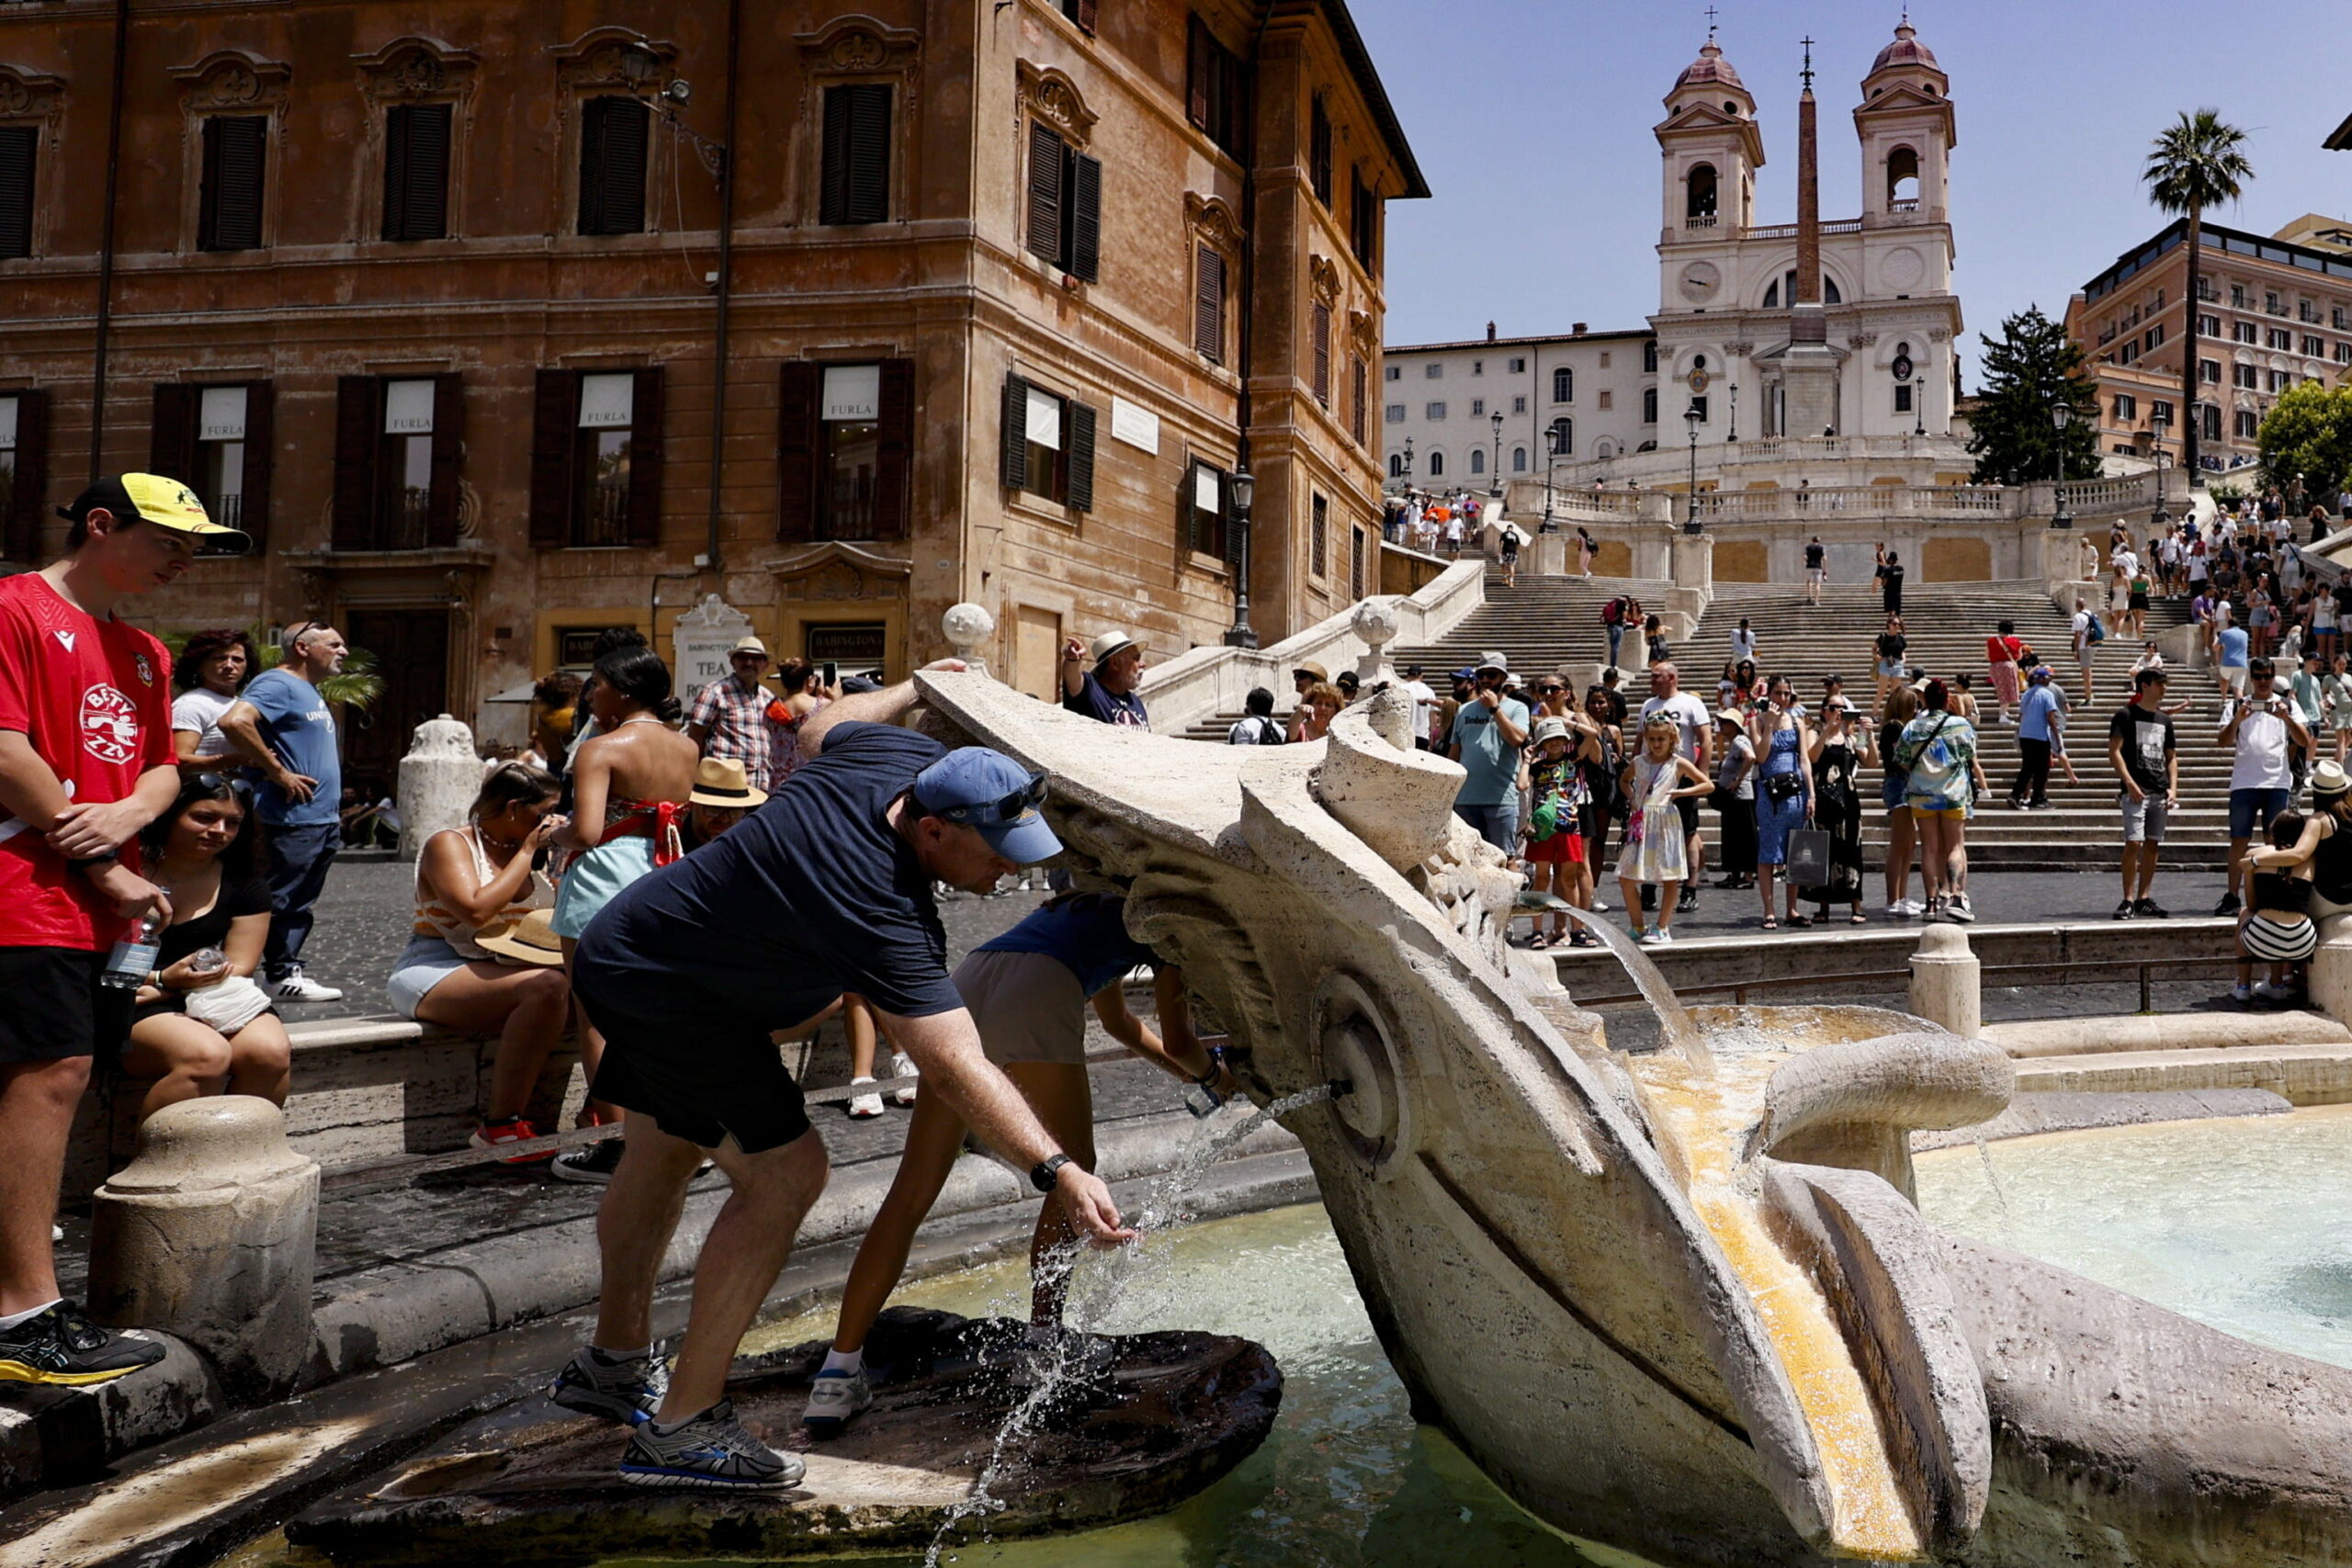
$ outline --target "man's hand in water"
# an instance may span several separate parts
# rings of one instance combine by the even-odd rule
[[[1106,1184],[1074,1162],[1061,1166],[1055,1174],[1056,1190],[1075,1227],[1097,1248],[1106,1248],[1136,1239],[1137,1232],[1124,1226]]]

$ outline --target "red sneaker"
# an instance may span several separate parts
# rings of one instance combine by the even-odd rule
[[[507,1121],[485,1122],[471,1134],[469,1144],[475,1148],[493,1148],[502,1145],[535,1139],[542,1135],[526,1119],[517,1117]],[[501,1163],[524,1164],[542,1162],[553,1158],[556,1151],[549,1149],[513,1156]]]

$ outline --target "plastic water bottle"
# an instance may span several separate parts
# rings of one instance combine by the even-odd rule
[[[1183,1104],[1195,1119],[1204,1118],[1216,1112],[1225,1102],[1211,1086],[1195,1082],[1187,1085],[1182,1092]]]
[[[190,968],[193,973],[203,975],[214,974],[225,969],[229,964],[224,951],[216,946],[209,946],[191,954],[189,960]]]
[[[162,923],[153,913],[139,918],[127,934],[114,944],[100,976],[100,984],[110,988],[135,989],[146,983],[147,976],[153,971],[160,948],[159,937]]]

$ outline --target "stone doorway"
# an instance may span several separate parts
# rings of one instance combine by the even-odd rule
[[[348,642],[375,655],[377,671],[386,682],[383,695],[366,711],[347,710],[337,716],[344,728],[344,780],[371,799],[392,794],[400,761],[417,726],[448,709],[450,617],[447,608],[353,610],[343,626]]]

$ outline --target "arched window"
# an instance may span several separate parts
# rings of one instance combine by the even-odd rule
[[[1515,446],[1512,450],[1511,467],[1514,473],[1522,473],[1528,470],[1528,451],[1524,446]]]
[[[1712,226],[1717,213],[1718,182],[1716,172],[1711,164],[1700,164],[1692,167],[1686,176],[1686,220],[1694,226]]]
[[[1647,373],[1656,373],[1657,367],[1657,344],[1654,339],[1645,343],[1643,369]]]
[[[1645,389],[1643,401],[1643,423],[1649,424],[1657,423],[1658,400],[1657,388]]]
[[[1914,211],[1917,209],[1921,192],[1918,153],[1907,145],[1894,149],[1887,161],[1887,198],[1890,211]]]
[[[1487,452],[1474,447],[1469,453],[1469,472],[1474,475],[1485,474]]]
[[[1556,403],[1563,403],[1573,400],[1574,393],[1573,371],[1568,367],[1556,367],[1553,374],[1552,400]]]
[[[1761,308],[1769,310],[1780,308],[1784,299],[1792,307],[1796,301],[1796,274],[1793,268],[1785,272],[1781,278],[1768,286]],[[1825,304],[1842,304],[1842,294],[1834,278],[1825,271],[1822,280]]]
[[[1572,420],[1566,417],[1554,419],[1547,430],[1547,444],[1550,455],[1555,457],[1566,457],[1573,455],[1574,432]]]
[[[1388,457],[1388,473],[1390,478],[1403,478],[1405,470],[1402,453],[1391,453]]]
[[[1619,455],[1620,447],[1616,441],[1610,437],[1603,437],[1596,443],[1594,453],[1596,458],[1606,459],[1612,458]]]
[[[1444,474],[1444,457],[1442,452],[1432,451],[1429,454],[1428,471],[1430,478],[1439,478]]]

